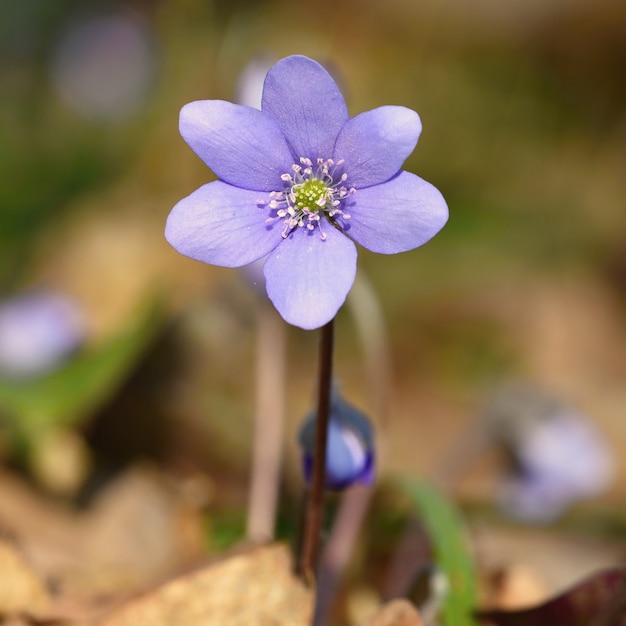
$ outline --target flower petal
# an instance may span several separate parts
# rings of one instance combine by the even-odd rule
[[[400,171],[404,162],[416,146],[421,130],[421,122],[417,113],[410,109],[400,106],[384,106],[360,114],[349,120],[341,130],[338,136],[333,158],[337,161],[341,159],[345,160],[344,171],[348,174],[347,185],[357,188],[368,187],[388,180]]]
[[[269,116],[256,109],[219,100],[194,101],[184,106],[180,113],[179,129],[182,136],[195,153],[206,163],[221,180],[238,187],[260,191],[270,191],[282,189],[281,174],[290,171],[294,161],[286,140],[274,120]]]
[[[288,141],[296,158],[307,157],[314,161],[318,158],[328,159],[332,154],[337,135],[349,117],[345,101],[336,83],[327,71],[318,63],[304,56],[290,56],[278,62],[268,73],[265,81],[262,102],[262,110],[275,118]]]
[[[282,222],[266,223],[268,212],[258,206],[258,192],[237,188],[217,180],[203,186],[176,204],[167,220],[165,234],[167,241],[180,253],[191,258],[210,264],[228,267],[239,267],[250,263],[269,253],[282,239]]]
[[[311,232],[305,228],[296,228],[269,256],[264,268],[268,296],[283,318],[289,323],[308,330],[321,327],[333,318],[345,300],[355,278],[357,253],[354,243],[339,231],[324,220],[322,225],[327,239],[322,240],[318,228]]]
[[[358,190],[348,201],[345,208],[351,216],[349,220],[338,219],[345,232],[358,243],[371,251],[384,254],[392,254],[407,251],[422,245],[432,238],[445,224],[448,218],[448,208],[442,195],[434,186],[413,174],[404,171],[383,184]]]

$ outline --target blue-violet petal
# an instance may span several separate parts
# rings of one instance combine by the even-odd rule
[[[289,170],[293,162],[293,157],[282,133],[272,118],[256,109],[219,100],[194,101],[182,107],[179,124],[180,133],[191,148],[213,171],[222,180],[240,188],[262,191],[272,191],[282,188],[280,175]]]
[[[268,296],[283,318],[289,323],[308,330],[321,327],[333,318],[345,300],[355,278],[357,253],[354,243],[323,219],[322,227],[327,239],[322,240],[318,229],[310,231],[305,228],[296,228],[271,254],[265,264],[264,271]]]
[[[306,157],[315,162],[317,158],[327,159],[331,157],[337,135],[349,118],[346,103],[336,83],[327,71],[318,63],[306,57],[297,55],[288,57],[280,61],[269,71],[265,81],[262,102],[262,110],[275,118],[292,148],[295,158]]]
[[[345,160],[344,170],[348,176],[348,184],[358,189],[378,184],[388,180],[399,172],[405,160],[414,150],[421,132],[421,122],[417,113],[410,109],[400,106],[384,106],[360,114],[349,120],[339,133],[334,152],[334,161]]]
[[[337,220],[351,238],[364,247],[376,253],[391,254],[407,251],[423,245],[442,229],[448,218],[448,208],[442,195],[434,186],[415,175],[407,172],[403,172],[383,184],[358,190],[349,200],[346,209],[352,217],[348,220]]]
[[[267,210],[258,207],[258,192],[238,188],[219,181],[204,185],[177,203],[167,219],[165,234],[167,241],[181,254],[206,263],[228,267],[239,267],[253,262],[267,254],[282,240],[282,227],[280,223],[266,224]]]

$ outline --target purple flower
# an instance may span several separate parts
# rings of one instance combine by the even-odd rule
[[[53,292],[32,290],[0,302],[0,375],[11,378],[27,378],[45,374],[59,365],[83,343],[86,333],[85,321],[83,313],[78,304],[66,296]]]
[[[417,113],[401,106],[385,106],[349,118],[345,101],[333,79],[321,65],[303,56],[290,56],[273,65],[265,79],[261,110],[217,100],[191,102],[181,109],[180,132],[187,143],[220,179],[201,187],[174,207],[167,221],[165,234],[169,243],[182,254],[206,263],[229,267],[241,267],[268,255],[264,266],[267,294],[285,321],[308,330],[320,327],[335,316],[355,280],[357,253],[355,243],[385,255],[407,251],[426,243],[444,226],[449,212],[440,191],[420,178],[400,168],[415,147],[422,127]]]
[[[605,442],[588,421],[574,412],[563,409],[535,423],[533,427],[528,429],[523,438],[512,452],[515,462],[508,473],[499,484],[498,497],[499,503],[504,512],[517,519],[532,522],[550,522],[562,514],[570,506],[578,501],[595,496],[607,488],[614,475],[614,464],[612,455]]]
[[[338,394],[332,394],[327,444],[326,467],[326,487],[332,490],[341,490],[355,484],[371,485],[374,479],[374,466],[373,429],[367,417],[346,402]],[[312,478],[315,447],[316,414],[314,413],[307,417],[300,431],[299,440],[303,452],[302,463],[305,480],[308,484]]]
[[[107,7],[106,11],[93,13],[75,21],[67,32],[63,35],[53,56],[50,72],[53,85],[65,103],[78,112],[94,120],[115,121],[126,117],[146,102],[155,82],[158,60],[155,34],[147,22],[140,21],[138,14]]]

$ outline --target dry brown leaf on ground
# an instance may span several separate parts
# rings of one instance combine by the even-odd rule
[[[35,572],[28,564],[18,550],[7,541],[1,540],[0,545],[0,615],[7,616],[16,615],[25,611],[40,611],[45,609],[50,601],[50,596],[44,584]]]
[[[536,570],[521,563],[500,568],[491,573],[485,586],[487,591],[489,604],[500,609],[514,609],[537,604],[547,599],[549,595],[546,585]]]
[[[120,604],[121,597],[92,595],[82,596],[71,596],[61,593],[57,593],[47,585],[43,577],[28,561],[18,546],[8,539],[0,539],[0,625],[5,626],[93,626],[101,616]]]
[[[78,511],[42,494],[21,478],[5,470],[0,471],[0,528],[16,538],[28,560],[41,578],[54,581],[64,594],[84,596],[133,591],[161,581],[199,559],[202,553],[202,522],[200,510],[186,500],[160,472],[148,466],[137,466],[127,470],[104,488],[86,511]]]
[[[128,603],[103,620],[99,626],[222,626],[309,626],[312,618],[314,601],[313,591],[306,588],[302,582],[293,575],[290,552],[286,546],[276,544],[236,555],[174,580],[148,594]]]
[[[369,620],[364,626],[423,626],[423,623],[416,609],[409,601],[402,599],[394,599],[382,606],[378,613]]]

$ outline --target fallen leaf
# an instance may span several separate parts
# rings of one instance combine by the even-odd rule
[[[367,622],[364,626],[423,626],[423,623],[415,607],[408,601],[404,599],[394,599],[383,606],[378,613]]]
[[[546,624],[561,624],[565,626],[591,626],[592,622],[606,607],[612,601],[616,591],[626,585],[626,570],[620,569],[612,569],[597,573],[567,591],[548,601],[538,606],[522,610],[513,611],[493,610],[482,610],[475,612],[477,619],[488,620],[496,626],[542,626]],[[618,622],[613,626],[626,626],[626,615]]]
[[[50,597],[46,587],[34,571],[27,563],[19,551],[7,541],[0,541],[0,615],[14,615],[27,610],[40,610],[45,609],[49,602]]]
[[[41,579],[52,580],[65,596],[128,593],[160,582],[200,559],[202,552],[202,518],[195,504],[189,504],[165,476],[150,466],[136,466],[128,469],[105,487],[85,511],[77,511],[56,500],[45,497],[16,475],[4,470],[0,472],[0,526],[17,539],[24,554]]]
[[[293,575],[290,555],[286,546],[275,544],[231,557],[174,580],[146,595],[130,602],[114,612],[102,622],[100,626],[225,626],[309,626],[312,619],[314,600],[313,591],[306,588],[302,582]]]
[[[549,595],[546,589],[546,585],[534,569],[522,564],[517,564],[495,570],[488,581],[490,603],[496,608],[503,610],[517,610],[539,604],[544,601]]]

